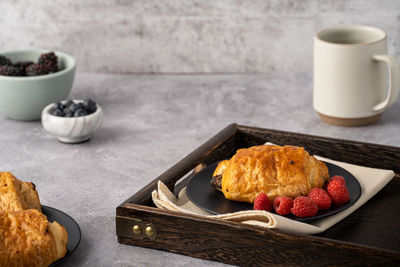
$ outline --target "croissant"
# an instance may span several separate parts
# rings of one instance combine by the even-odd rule
[[[7,212],[23,210],[28,209],[36,209],[41,211],[41,206],[38,194],[33,183],[27,182],[23,182],[19,180],[13,175],[9,172],[0,172],[0,212]]]
[[[287,196],[293,198],[302,195],[307,195],[312,188],[318,187],[322,188],[324,184],[329,178],[329,173],[326,165],[312,156],[302,147],[269,145],[262,145],[260,146],[254,146],[247,149],[239,149],[231,159],[220,162],[214,172],[210,182],[213,186],[222,191],[226,199],[237,201],[253,203],[255,198],[261,192],[266,193],[272,202],[275,197],[282,196]]]
[[[68,235],[66,229],[56,222],[50,223],[45,215],[41,214],[41,205],[38,193],[33,183],[20,181],[13,175],[9,172],[0,172],[0,266],[47,266],[59,259],[65,256],[67,249]]]
[[[55,222],[51,223],[47,220],[46,216],[34,209],[18,211],[7,213],[0,213],[0,266],[25,266],[36,267],[47,266],[66,255],[66,246],[68,239],[68,235],[64,227]]]

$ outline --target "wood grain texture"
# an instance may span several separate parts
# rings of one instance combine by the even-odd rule
[[[327,265],[344,266],[361,265],[365,266],[390,265],[400,261],[400,255],[396,252],[384,250],[377,250],[371,247],[356,245],[350,243],[310,236],[292,235],[283,234],[277,231],[263,229],[238,223],[221,221],[166,211],[148,207],[135,205],[127,203],[125,208],[119,207],[117,213],[121,216],[139,218],[145,221],[151,221],[157,228],[157,241],[135,240],[123,237],[117,238],[120,243],[164,250],[189,256],[243,266],[257,266],[261,265],[268,266],[300,266]]]
[[[158,236],[154,242],[143,240],[136,240],[120,236],[117,238],[120,243],[165,250],[190,256],[243,266],[257,266],[261,265],[282,266],[330,265],[345,266],[383,266],[397,265],[400,261],[400,232],[398,228],[400,221],[398,210],[400,203],[400,179],[395,178],[379,193],[350,216],[321,234],[313,236],[287,234],[273,230],[268,230],[242,224],[203,218],[197,216],[156,209],[150,198],[151,191],[155,189],[158,180],[165,182],[173,189],[175,183],[200,163],[209,164],[213,162],[231,157],[238,148],[261,144],[267,141],[282,144],[304,146],[310,153],[365,166],[393,169],[398,177],[400,172],[400,148],[294,133],[231,124],[227,127],[118,207],[116,215],[132,217],[151,222],[157,227]],[[185,185],[192,175],[190,175],[176,185],[176,192]]]
[[[318,235],[322,237],[372,246],[385,249],[394,250],[400,252],[400,233],[399,229],[400,223],[400,215],[399,211],[400,203],[400,199],[399,195],[400,189],[400,179],[394,179],[376,195],[344,220],[330,228],[326,231]]]

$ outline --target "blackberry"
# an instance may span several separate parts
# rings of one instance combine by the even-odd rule
[[[26,77],[27,76],[32,76],[43,75],[48,73],[44,66],[40,64],[30,64],[25,70]]]
[[[12,64],[11,60],[7,58],[4,56],[0,55],[0,66],[7,65],[12,65]]]
[[[41,54],[38,60],[38,63],[41,64],[46,64],[48,62],[52,62],[56,64],[57,64],[57,57],[54,52],[48,52],[50,53]]]
[[[40,55],[40,56],[38,60],[38,63],[42,65],[43,65],[47,72],[48,73],[52,73],[57,72],[59,71],[58,64],[58,59],[54,52],[51,52]]]
[[[57,64],[53,64],[52,62],[46,62],[45,64],[41,64],[45,70],[47,75],[48,74],[54,73],[59,71],[59,69]]]
[[[19,76],[20,72],[19,68],[13,66],[5,65],[4,66],[0,66],[0,75],[9,76]]]
[[[25,61],[27,62],[19,62],[14,64],[13,66],[18,68],[19,70],[19,76],[25,76],[25,71],[27,67],[33,64],[33,62],[29,61]]]

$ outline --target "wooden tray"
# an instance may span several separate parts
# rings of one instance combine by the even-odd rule
[[[400,148],[317,136],[251,127],[231,124],[120,205],[116,211],[116,229],[119,243],[169,251],[194,257],[242,266],[279,265],[297,266],[316,265],[334,265],[341,266],[358,265],[393,266],[400,263]],[[194,173],[189,174],[195,167],[202,163],[206,165],[233,156],[237,149],[265,143],[267,141],[279,144],[290,144],[304,147],[311,153],[337,160],[365,166],[394,170],[396,177],[383,189],[360,208],[342,221],[320,235],[294,235],[233,222],[203,218],[199,216],[157,209],[151,199],[151,192],[156,189],[158,179],[166,184],[170,190],[177,192],[184,186]]]

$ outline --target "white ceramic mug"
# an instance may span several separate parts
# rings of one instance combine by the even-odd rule
[[[376,121],[387,107],[394,103],[398,96],[400,89],[400,65],[397,59],[387,55],[387,40],[385,32],[377,28],[359,25],[343,25],[323,30],[316,35],[314,41],[314,81],[313,104],[314,108],[323,120],[332,124],[346,126],[364,125]]]

